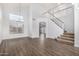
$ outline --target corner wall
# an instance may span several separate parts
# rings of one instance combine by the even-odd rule
[[[0,3],[0,45],[2,41],[2,7]]]
[[[76,3],[74,7],[75,20],[75,47],[79,47],[79,3]]]

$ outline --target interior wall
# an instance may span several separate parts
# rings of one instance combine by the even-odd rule
[[[76,3],[74,7],[75,7],[74,9],[75,11],[74,10],[75,18],[75,47],[79,47],[79,3]]]
[[[33,22],[32,26],[33,28],[32,27],[33,32],[32,30],[33,36],[34,37],[39,37],[39,23],[41,22],[45,22],[46,24],[46,30],[45,28],[46,33],[46,37],[49,38],[54,38],[54,39],[63,34],[63,29],[62,29],[53,22],[48,18],[37,18],[39,19],[35,19]]]
[[[74,33],[74,9],[73,5],[71,4],[72,7],[69,8],[58,12],[56,13],[55,14],[56,17],[63,21],[64,21],[64,27],[65,31],[72,33]],[[62,9],[64,8],[63,6]],[[69,7],[69,6],[68,5],[68,7]]]
[[[40,22],[46,22],[46,37],[48,37],[48,38],[57,38],[59,36],[63,34],[63,29],[62,29],[56,25],[54,22],[52,22],[49,18],[50,18],[50,15],[47,14],[47,15],[43,15],[41,16],[42,13],[43,13],[43,11],[46,11],[46,9],[49,9],[50,7],[46,8],[45,10],[42,10],[42,9],[44,9],[44,8],[41,9],[40,7],[40,4],[34,4],[34,5],[32,4],[32,17],[33,19],[32,19],[32,37],[39,37],[39,24]],[[54,6],[52,5],[51,6],[55,7],[57,4]],[[36,12],[35,14],[34,12]],[[39,17],[37,17],[38,15]],[[42,5],[41,5],[42,6]],[[39,6],[39,7],[38,7]],[[42,10],[42,11],[41,10]],[[38,11],[38,12],[37,11]],[[38,14],[39,13],[39,14]],[[41,13],[41,14],[40,14]],[[34,16],[34,17],[33,16]],[[36,17],[35,17],[36,16]]]
[[[28,19],[29,15],[29,7],[25,7],[21,8],[19,6],[19,4],[3,4],[2,8],[3,6],[2,10],[3,8],[2,14],[3,18],[2,16],[2,39],[9,39],[13,38],[26,37],[28,36],[28,29],[29,31],[28,26],[29,26],[28,23],[29,17]],[[10,34],[9,27],[9,13],[18,14],[20,12],[17,10],[20,8],[21,9],[20,14],[21,12],[21,14],[24,18],[24,33],[14,34]],[[21,7],[22,7],[22,6],[21,5]]]
[[[52,21],[49,19],[48,20],[48,27],[47,28],[48,32],[47,30],[48,34],[47,32],[49,38],[57,38],[61,36],[62,34],[63,36],[64,30],[62,29]]]
[[[32,11],[32,5],[30,3],[29,7],[30,6],[29,11],[29,15],[28,19],[29,17],[28,24],[28,33],[29,37],[32,37],[33,33],[32,35],[33,32],[32,27],[32,20],[33,22],[32,17],[33,17],[32,14],[33,16]]]
[[[2,40],[2,8],[1,10],[2,6],[0,4],[0,44]]]

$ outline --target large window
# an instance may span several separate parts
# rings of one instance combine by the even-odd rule
[[[17,34],[25,32],[24,31],[24,21],[23,16],[21,16],[13,14],[9,14],[10,23],[10,27],[9,27],[11,35],[12,34]]]

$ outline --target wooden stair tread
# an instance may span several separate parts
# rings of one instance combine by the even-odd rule
[[[60,35],[66,37],[74,38],[74,35]]]
[[[74,33],[70,33],[66,32],[62,35],[60,35],[62,36],[58,38],[57,41],[62,43],[70,45],[74,45]]]
[[[74,38],[66,37],[61,37],[61,39],[65,40],[74,41]]]
[[[74,33],[70,33],[66,32],[63,34],[67,35],[65,34],[70,35],[74,35]]]
[[[74,45],[74,42],[67,42],[62,40],[58,40],[58,42],[65,44],[72,45]]]
[[[65,44],[72,45],[74,45],[74,43],[75,42],[66,40],[60,39],[58,39],[58,42]]]
[[[69,42],[69,43],[73,43],[73,41],[65,40],[62,39],[58,39],[58,41]]]

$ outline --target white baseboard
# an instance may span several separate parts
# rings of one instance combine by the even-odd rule
[[[10,39],[20,38],[24,37],[28,37],[28,35],[16,34],[15,35],[5,36],[1,39],[3,40]]]

